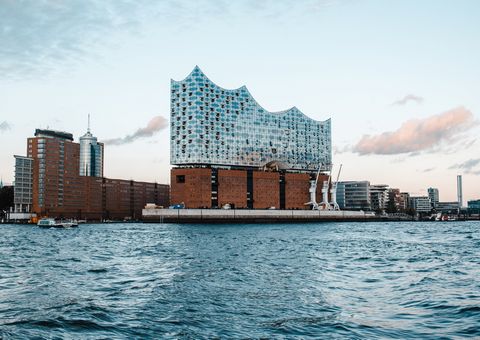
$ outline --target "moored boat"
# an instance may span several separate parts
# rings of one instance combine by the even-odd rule
[[[57,222],[55,219],[51,218],[43,218],[38,221],[37,226],[44,228],[66,228],[77,227],[78,225],[79,224],[74,221],[61,221]]]

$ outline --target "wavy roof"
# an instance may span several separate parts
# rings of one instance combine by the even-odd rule
[[[274,115],[279,115],[291,113],[301,117],[303,117],[309,120],[317,122],[326,122],[330,121],[330,118],[323,121],[320,121],[309,117],[300,110],[295,106],[292,107],[286,110],[279,111],[273,112],[266,109],[261,105],[258,102],[252,95],[248,89],[245,85],[235,89],[229,89],[222,87],[218,85],[214,82],[200,69],[198,65],[196,65],[189,75],[182,80],[178,81],[172,79],[172,82],[182,83],[188,80],[188,79],[196,77],[193,73],[199,73],[199,75],[203,77],[214,86],[228,92],[234,92],[243,90],[247,93],[250,98],[254,103],[256,105],[260,108],[267,113]]]

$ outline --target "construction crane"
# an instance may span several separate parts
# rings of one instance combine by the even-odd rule
[[[340,176],[343,164],[340,164],[340,165],[336,180],[332,185],[330,191],[330,195],[331,201],[330,205],[332,210],[340,210],[340,208],[337,202],[336,198],[337,190],[337,186]]]
[[[310,186],[309,190],[310,196],[310,201],[304,204],[307,205],[311,205],[313,210],[330,210],[331,206],[328,200],[328,191],[330,186],[331,180],[331,176],[333,167],[334,166],[330,165],[330,173],[328,176],[328,180],[323,181],[322,190],[322,195],[323,199],[321,203],[317,203],[316,198],[316,194],[318,183],[320,173],[322,169],[322,165],[320,165],[316,175],[315,179],[310,180]]]

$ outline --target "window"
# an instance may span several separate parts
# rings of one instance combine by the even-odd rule
[[[185,175],[177,175],[176,178],[176,183],[185,183]]]

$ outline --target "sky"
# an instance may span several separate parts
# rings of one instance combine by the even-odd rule
[[[428,187],[438,187],[441,201],[456,201],[456,174],[463,174],[464,200],[480,198],[480,26],[480,1],[340,0],[248,0],[184,1],[0,0],[0,177],[6,182],[13,182],[14,154],[25,155],[27,138],[33,135],[35,128],[47,128],[72,132],[76,140],[87,131],[87,114],[91,115],[91,132],[105,143],[105,177],[169,183],[169,128],[170,79],[183,80],[197,64],[209,78],[221,87],[233,89],[245,85],[260,104],[269,111],[277,111],[296,106],[309,117],[319,120],[332,119],[332,134],[334,171],[343,163],[340,180],[368,180],[374,184],[386,184],[415,195],[425,195]]]

